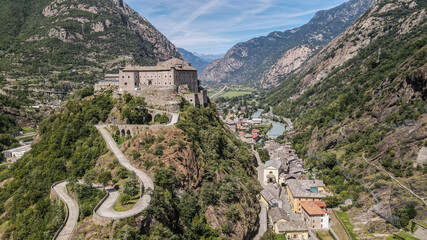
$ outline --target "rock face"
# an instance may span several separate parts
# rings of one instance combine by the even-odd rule
[[[0,71],[9,70],[9,74],[17,73],[24,74],[31,74],[35,69],[45,75],[49,75],[54,71],[65,71],[64,65],[71,65],[80,72],[93,71],[101,71],[105,68],[115,68],[120,67],[117,63],[125,58],[119,56],[126,56],[126,59],[133,59],[138,64],[154,64],[158,61],[164,61],[174,57],[182,58],[175,46],[161,33],[143,17],[133,10],[121,0],[91,1],[77,0],[73,1],[61,0],[32,1],[24,3],[13,2],[3,8],[1,14],[7,16],[10,11],[24,12],[23,16],[15,19],[14,17],[0,19],[0,24],[13,25],[12,29],[5,30],[1,42],[2,54]],[[16,64],[18,58],[22,64]],[[10,54],[3,55],[4,51]]]
[[[303,59],[307,60],[307,49],[302,47],[310,48],[312,53],[318,46],[325,45],[343,31],[350,25],[374,3],[374,0],[352,0],[335,8],[325,11],[321,11],[316,14],[310,22],[299,28],[282,32],[274,32],[264,37],[255,38],[247,42],[238,44],[229,50],[223,58],[212,62],[200,76],[201,80],[208,82],[257,82],[262,80],[262,85],[266,87],[276,83],[278,79],[283,78],[289,70],[294,71],[293,66],[285,66],[288,70],[277,70],[284,62],[288,61],[292,58],[297,59],[295,55],[299,51],[295,48],[301,47],[299,62],[304,62]],[[301,63],[294,64],[301,66]],[[291,51],[287,56],[287,51]]]
[[[370,10],[368,14],[354,24],[332,41],[307,63],[302,72],[307,72],[311,69],[311,73],[303,77],[303,88],[301,88],[301,93],[327,77],[333,69],[341,66],[354,57],[374,41],[382,36],[388,34],[395,29],[398,29],[398,35],[402,35],[406,34],[414,27],[424,23],[427,18],[426,9],[420,9],[409,16],[405,16],[397,20],[399,24],[397,25],[393,24],[389,18],[385,18],[384,15],[391,14],[390,12],[398,8],[410,6],[405,4],[411,0],[400,0],[393,3],[381,4],[388,1],[380,1]],[[382,54],[379,46],[378,51],[378,56]],[[389,27],[383,27],[387,25]]]
[[[422,159],[427,137],[427,42],[426,38],[427,20],[427,2],[419,0],[380,0],[353,24],[305,63],[302,68],[266,95],[267,102],[272,105],[275,113],[289,117],[296,123],[295,132],[289,134],[297,143],[304,142],[304,146],[296,144],[297,151],[307,153],[342,152],[340,168],[347,170],[347,174],[369,186],[374,185],[378,175],[374,167],[366,168],[365,161],[359,157],[364,154],[371,163],[391,173],[414,192],[423,196],[426,191],[425,184],[419,184],[426,178],[426,171],[421,168],[423,160],[416,162],[419,155]],[[383,201],[388,201],[392,209],[397,209],[413,201],[420,213],[419,218],[423,219],[427,214],[409,192],[401,188],[396,188],[389,182],[374,191]]]
[[[261,82],[263,88],[268,88],[268,87],[277,85],[277,84],[280,79],[285,77],[301,67],[315,52],[316,48],[313,48],[309,46],[303,45],[294,48],[288,51],[270,68],[266,74],[262,77]]]

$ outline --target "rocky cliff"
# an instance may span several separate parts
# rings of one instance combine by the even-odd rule
[[[408,219],[402,211],[403,206],[414,204],[418,212],[417,218],[424,219],[426,213],[424,204],[408,191],[398,185],[387,176],[387,172],[425,199],[425,188],[426,166],[417,162],[417,158],[423,147],[427,145],[427,100],[427,2],[419,0],[380,0],[370,10],[308,61],[301,69],[268,94],[266,102],[274,106],[274,113],[293,118],[296,130],[287,134],[301,156],[306,156],[307,166],[319,170],[319,174],[340,198],[353,197],[362,208],[352,209],[351,214],[358,229],[356,235],[362,235],[369,231],[378,231],[372,222],[362,223],[366,213],[374,212],[398,227],[406,226]]]
[[[310,22],[298,28],[281,32],[275,32],[271,33],[267,36],[256,38],[244,43],[240,43],[230,49],[223,58],[212,62],[200,76],[201,80],[209,82],[257,82],[262,80],[262,84],[266,87],[277,83],[277,81],[296,69],[295,66],[287,66],[286,62],[299,58],[299,63],[294,64],[301,67],[301,60],[307,60],[311,55],[306,52],[314,52],[318,47],[326,44],[347,28],[350,25],[374,3],[374,0],[352,0],[330,10],[318,12]],[[299,52],[294,48],[306,49]],[[285,66],[286,70],[279,70],[277,69]],[[295,56],[301,52],[302,56]]]
[[[57,71],[62,72],[70,71],[84,73],[101,71],[105,68],[109,69],[116,68],[126,60],[134,61],[141,64],[154,64],[158,61],[181,56],[176,48],[171,42],[143,17],[133,10],[121,0],[92,1],[86,0],[43,0],[41,1],[7,1],[3,3],[0,20],[0,31],[3,35],[0,39],[0,70],[10,76],[34,75],[36,74],[51,75]]]

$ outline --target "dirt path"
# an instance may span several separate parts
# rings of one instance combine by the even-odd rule
[[[365,162],[369,165],[374,167],[380,171],[384,172],[385,173],[399,185],[403,188],[409,192],[418,199],[425,205],[423,206],[427,206],[427,204],[424,200],[424,199],[420,197],[420,196],[415,193],[410,189],[404,185],[397,179],[394,176],[384,169],[381,168],[372,163],[368,162],[368,161],[365,157],[365,153],[363,153],[362,156]]]

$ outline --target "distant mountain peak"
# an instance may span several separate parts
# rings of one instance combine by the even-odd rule
[[[208,64],[208,62],[195,55],[195,54],[186,50],[182,48],[178,48],[178,50],[184,59],[186,61],[192,64],[192,66],[196,68],[198,70],[198,74],[200,75],[206,67]]]
[[[261,81],[266,87],[277,84],[280,78],[284,77],[280,71],[273,71],[279,75],[271,76],[272,69],[285,54],[296,47],[305,45],[309,47],[312,51],[301,51],[305,53],[310,52],[310,56],[300,56],[307,61],[319,46],[325,45],[343,31],[350,25],[361,15],[374,4],[375,0],[352,0],[332,9],[319,11],[308,23],[300,27],[282,32],[278,31],[273,32],[265,36],[254,38],[246,42],[237,44],[227,52],[223,58],[214,61],[207,66],[204,72],[200,76],[201,80],[209,82],[257,82]],[[270,75],[272,78],[265,78]],[[304,64],[298,64],[299,67]],[[292,69],[291,72],[297,69]]]

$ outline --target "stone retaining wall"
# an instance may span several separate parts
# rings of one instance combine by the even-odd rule
[[[96,212],[99,208],[105,201],[109,196],[109,192],[107,190],[107,194],[104,197],[96,206],[93,210],[93,220],[96,224],[101,225],[107,225],[113,221],[113,219],[108,218],[100,216]]]

